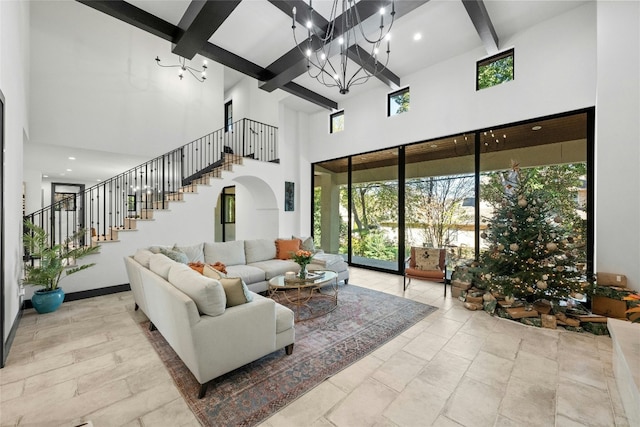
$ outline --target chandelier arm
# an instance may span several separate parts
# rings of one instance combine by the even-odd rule
[[[362,36],[368,43],[373,44],[379,42],[385,38],[387,34],[391,31],[391,29],[395,20],[395,9],[391,14],[391,22],[387,31],[383,36],[384,27],[380,26],[380,37],[376,40],[369,40],[367,36],[366,36],[362,27],[362,22],[357,8],[355,2],[353,7],[356,18],[358,25],[359,30]],[[392,0],[392,5],[394,2]]]

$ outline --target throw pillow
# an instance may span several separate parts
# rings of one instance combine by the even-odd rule
[[[440,249],[422,248],[414,248],[415,261],[416,265],[416,269],[421,270],[440,270],[439,264],[440,258]]]
[[[226,307],[231,307],[243,304],[248,302],[243,287],[243,283],[242,278],[236,277],[234,278],[222,278],[218,279],[222,286],[225,292],[226,298]]]
[[[303,238],[303,237],[292,236],[293,239],[299,239],[301,242],[300,249],[308,251],[314,253],[316,252],[316,248],[312,237]]]
[[[187,265],[192,269],[197,272],[204,275],[203,270],[206,265],[200,262],[189,262]]]
[[[149,263],[149,269],[154,273],[160,276],[167,281],[170,268],[176,263],[164,255],[160,254],[154,254],[150,256]]]
[[[276,258],[282,260],[286,260],[291,259],[293,253],[300,250],[300,245],[301,241],[298,239],[278,239],[275,241],[276,245]]]
[[[178,244],[175,244],[172,249],[175,251],[180,251],[186,254],[189,262],[200,262],[200,263],[204,262],[204,243],[194,244],[196,245],[186,246],[178,246]]]
[[[188,296],[193,300],[201,314],[205,314],[211,316],[218,316],[224,313],[226,305],[226,298],[224,290],[219,281],[200,275],[195,272],[187,266],[182,264],[173,264],[170,269],[168,279],[171,284]]]
[[[187,256],[183,251],[167,249],[160,247],[159,252],[160,253],[166,256],[174,261],[184,264],[186,264],[189,262]]]
[[[212,267],[211,265],[204,264],[203,263],[201,272],[204,276],[218,280],[222,278],[226,277],[226,275],[220,271]]]
[[[136,261],[148,269],[149,267],[150,256],[154,254],[148,250],[144,249],[138,249],[134,255],[134,260]]]

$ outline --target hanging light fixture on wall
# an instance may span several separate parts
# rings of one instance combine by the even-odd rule
[[[307,33],[307,41],[300,43],[296,37],[296,7],[292,11],[293,22],[292,27],[294,41],[307,60],[307,68],[308,74],[322,84],[328,87],[338,87],[341,94],[347,94],[351,86],[363,84],[383,71],[388,64],[390,51],[390,31],[394,21],[395,13],[395,0],[391,2],[390,22],[385,30],[385,20],[386,8],[380,8],[380,22],[379,29],[374,38],[369,38],[365,33],[355,0],[333,0],[329,22],[325,33],[317,33],[313,20],[315,12],[311,0],[309,0],[309,18],[306,23]],[[358,57],[358,67],[355,72],[347,73],[347,60],[351,46],[351,54]],[[370,45],[370,53],[358,44],[365,42]],[[386,58],[381,62],[382,50],[386,47]],[[369,60],[369,70],[363,66]],[[331,59],[336,55],[340,55],[338,59]],[[365,57],[364,53],[368,53],[370,57]],[[381,45],[386,39],[386,46]]]
[[[182,81],[185,72],[189,72],[197,81],[204,82],[206,79],[207,60],[203,61],[202,69],[201,70],[191,67],[186,64],[186,58],[179,56],[179,64],[173,65],[164,65],[160,63],[161,61],[158,55],[155,59],[156,63],[161,67],[170,68],[179,68],[178,72],[178,76]]]

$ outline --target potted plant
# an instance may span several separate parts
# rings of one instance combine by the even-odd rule
[[[26,285],[42,287],[32,295],[31,301],[34,308],[38,313],[48,313],[57,310],[64,300],[64,291],[59,287],[59,283],[62,278],[86,269],[96,264],[94,263],[75,266],[75,261],[89,255],[99,252],[99,246],[85,246],[78,243],[84,241],[85,230],[80,230],[66,239],[63,243],[52,245],[48,235],[45,230],[29,221],[25,221],[25,231],[23,235],[24,244],[29,258],[35,261],[33,265],[26,263],[25,268],[25,276],[22,282]]]

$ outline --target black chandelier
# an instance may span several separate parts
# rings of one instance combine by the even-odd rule
[[[179,68],[178,73],[178,77],[182,80],[184,76],[185,72],[189,72],[197,81],[204,82],[206,79],[207,61],[204,59],[201,70],[192,67],[186,64],[186,58],[179,56],[179,64],[171,65],[165,65],[161,64],[161,59],[157,56],[155,59],[156,63],[161,67],[170,68]]]
[[[351,86],[363,84],[383,71],[388,64],[390,51],[390,32],[395,18],[395,0],[391,2],[390,22],[385,30],[384,16],[387,12],[385,7],[380,9],[380,22],[379,29],[374,38],[369,38],[365,33],[355,0],[334,0],[327,28],[318,31],[313,21],[315,12],[312,5],[312,0],[309,0],[309,18],[306,23],[307,33],[307,41],[299,43],[296,37],[296,7],[292,11],[292,28],[294,41],[302,53],[307,59],[307,71],[310,76],[327,87],[338,87],[341,94],[347,94]],[[347,71],[347,60],[350,54],[358,64],[357,70],[350,75]],[[380,60],[381,52],[381,43],[386,39],[386,56],[384,62]],[[358,44],[365,42],[371,45],[369,53]],[[339,60],[334,58],[332,64],[332,59],[335,55],[339,55]]]

